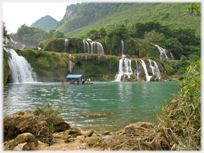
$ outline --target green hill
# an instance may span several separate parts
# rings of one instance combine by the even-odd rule
[[[53,29],[53,27],[58,21],[52,17],[48,15],[47,15],[43,17],[36,21],[37,22],[32,23],[30,27],[39,28],[43,29],[44,31],[48,31],[52,29]]]
[[[53,28],[65,34],[65,35],[70,37],[73,36],[77,37],[81,36],[85,36],[85,35],[90,29],[94,29],[98,30],[103,27],[105,28],[114,27],[118,25],[123,24],[128,28],[137,23],[138,22],[143,22],[157,19],[161,24],[171,26],[169,27],[176,28],[181,27],[183,28],[188,26],[193,29],[196,29],[196,33],[197,35],[201,33],[201,18],[193,15],[189,15],[187,8],[191,3],[82,3],[80,4],[71,5],[67,6],[66,12],[62,20],[57,23]]]

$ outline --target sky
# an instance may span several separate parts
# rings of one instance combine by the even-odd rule
[[[2,3],[2,19],[4,23],[5,21],[6,28],[9,34],[10,33],[16,33],[19,26],[25,24],[28,26],[29,26],[37,20],[44,16],[49,15],[56,19],[58,21],[60,21],[63,17],[65,13],[67,5],[79,3],[81,2],[79,1],[73,1],[75,0],[67,1],[61,1],[59,0],[58,2],[54,1],[48,2],[42,0],[41,2],[35,0],[35,1],[36,2],[27,0],[28,1],[21,1],[15,0],[17,1],[10,1],[8,0]]]

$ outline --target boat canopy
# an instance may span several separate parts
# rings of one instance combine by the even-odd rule
[[[68,74],[66,78],[71,78],[69,79],[74,78],[79,78],[86,77],[82,74]]]

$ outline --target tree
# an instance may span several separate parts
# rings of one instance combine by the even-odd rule
[[[94,29],[90,30],[86,33],[86,35],[87,37],[93,40],[98,39],[100,39],[100,35],[98,31]]]
[[[54,37],[59,38],[65,38],[65,37],[64,33],[57,31],[54,32]]]
[[[105,38],[105,37],[107,34],[106,30],[104,29],[106,28],[100,28],[99,33],[99,34],[101,38]]]
[[[193,4],[192,2],[188,8],[189,12],[191,12],[190,15],[192,15],[195,11],[195,15],[200,16],[201,16],[201,9],[199,4],[197,4],[194,2]]]

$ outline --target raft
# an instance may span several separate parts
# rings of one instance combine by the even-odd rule
[[[87,84],[83,83],[85,84],[79,83],[73,83],[75,84],[71,83],[71,84],[69,82],[65,82],[60,84],[70,85],[90,85],[94,83],[85,83]]]

